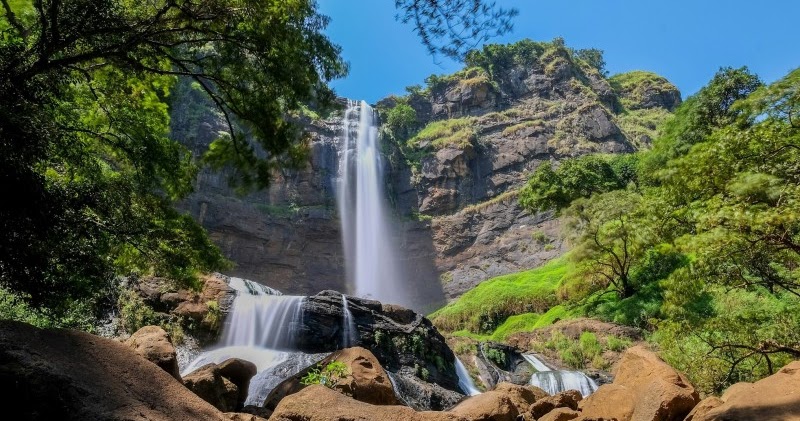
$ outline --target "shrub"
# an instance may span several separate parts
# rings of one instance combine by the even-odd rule
[[[607,349],[612,350],[610,351],[620,352],[626,349],[631,345],[631,341],[626,338],[620,338],[614,335],[610,335],[606,337],[606,345]]]
[[[349,373],[347,366],[343,363],[339,361],[333,361],[325,366],[324,369],[319,363],[314,367],[301,379],[301,384],[306,385],[321,384],[327,387],[332,388],[336,386],[338,382],[345,378]]]
[[[597,337],[594,333],[590,332],[583,332],[580,337],[579,342],[582,353],[585,357],[591,359],[601,354],[602,349]]]
[[[494,348],[487,347],[485,350],[485,355],[488,360],[492,362],[499,367],[504,367],[506,364],[506,354],[501,350]]]

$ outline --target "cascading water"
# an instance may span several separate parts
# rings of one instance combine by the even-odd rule
[[[348,301],[346,295],[342,294],[343,306],[343,343],[345,347],[350,347],[356,345],[358,341],[358,332],[351,311],[349,310]]]
[[[375,112],[366,102],[350,101],[344,116],[344,128],[339,150],[340,155],[338,193],[337,198],[340,217],[348,280],[352,286],[353,295],[398,304],[409,305],[392,240],[383,185],[384,177]]]
[[[304,297],[296,296],[287,296],[266,286],[238,278],[230,278],[229,286],[237,292],[218,347],[204,352],[182,370],[182,375],[186,375],[208,363],[221,363],[230,358],[239,358],[254,363],[259,374],[264,372],[285,361],[297,352],[290,351],[294,348],[296,329],[302,322],[302,305]],[[246,405],[262,405],[265,393],[264,388],[269,382],[269,377],[256,375],[251,381]]]
[[[472,396],[482,393],[477,388],[474,383],[468,371],[464,365],[457,356],[455,359],[456,372],[459,380],[459,386],[467,395]]]
[[[533,366],[536,371],[531,377],[530,384],[539,387],[552,395],[567,390],[579,390],[584,397],[589,395],[595,391],[598,387],[596,383],[584,373],[579,371],[553,370],[532,354],[523,354],[523,357]]]

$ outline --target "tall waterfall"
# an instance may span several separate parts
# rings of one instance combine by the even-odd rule
[[[351,293],[356,296],[394,303],[408,305],[408,295],[403,286],[403,280],[400,274],[386,207],[386,197],[384,191],[384,170],[380,152],[379,138],[375,112],[366,102],[350,101],[344,116],[344,127],[340,145],[339,181],[337,198],[340,217],[348,280],[351,286]]]
[[[552,395],[567,390],[579,390],[584,397],[589,395],[595,391],[598,387],[596,383],[584,373],[579,371],[553,370],[532,354],[523,354],[523,357],[533,366],[536,371],[531,377],[530,384],[539,387]]]
[[[231,277],[229,285],[237,294],[234,300],[218,346],[203,353],[182,370],[181,374],[184,376],[209,363],[219,364],[230,358],[238,358],[255,363],[258,373],[251,381],[247,400],[245,404],[261,405],[265,396],[265,386],[272,380],[267,376],[260,376],[265,372],[288,359],[294,354],[295,337],[294,333],[302,322],[302,304],[304,297],[296,296],[286,296],[270,288],[250,281]]]

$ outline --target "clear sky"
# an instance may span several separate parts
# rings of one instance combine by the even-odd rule
[[[677,85],[685,97],[695,92],[706,83],[721,66],[747,66],[767,81],[773,81],[800,65],[800,0],[529,0],[497,0],[498,5],[518,8],[514,32],[491,42],[505,43],[527,38],[542,42],[560,36],[573,48],[597,48],[605,51],[606,67],[612,74],[632,70],[649,70],[661,74]],[[395,22],[394,0],[318,0],[320,12],[332,18],[326,34],[343,48],[343,56],[350,64],[350,75],[332,84],[339,95],[374,102],[390,94],[403,94],[406,86],[422,83],[429,74],[453,73],[463,65],[438,57],[438,64],[429,56],[410,26]]]

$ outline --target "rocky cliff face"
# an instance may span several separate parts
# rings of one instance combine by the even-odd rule
[[[395,242],[406,257],[403,266],[410,269],[409,289],[417,294],[415,309],[425,310],[457,296],[486,278],[534,267],[562,252],[558,222],[549,214],[529,215],[516,204],[516,192],[524,185],[530,172],[542,163],[593,152],[628,153],[648,144],[656,125],[680,102],[680,92],[665,79],[641,71],[631,77],[606,78],[559,44],[541,43],[543,51],[487,70],[475,67],[438,80],[404,98],[389,97],[376,105],[385,118],[400,102],[414,109],[413,132],[403,138],[385,130],[384,143],[390,167],[387,184],[398,221]],[[347,290],[338,221],[335,208],[335,177],[337,173],[338,117],[323,121],[308,119],[308,129],[312,134],[311,152],[306,169],[280,172],[269,190],[239,198],[226,184],[226,174],[201,173],[195,193],[181,205],[203,224],[226,255],[238,265],[229,274],[256,280],[290,293],[312,294],[325,289]],[[218,117],[208,111],[201,98],[185,88],[173,115],[173,132],[199,154],[219,130]],[[436,122],[458,128],[458,132],[414,142],[413,133],[423,133]]]

